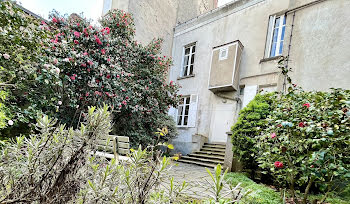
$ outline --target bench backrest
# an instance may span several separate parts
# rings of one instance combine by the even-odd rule
[[[100,151],[107,152],[113,154],[115,153],[115,149],[116,150],[118,154],[123,155],[130,153],[130,150],[129,137],[125,136],[123,136],[108,135],[105,139],[97,140],[98,150]]]

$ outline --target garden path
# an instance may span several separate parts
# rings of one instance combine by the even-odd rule
[[[210,176],[207,172],[205,168],[205,167],[189,164],[177,162],[177,166],[173,166],[171,170],[169,175],[170,177],[174,177],[174,183],[176,183],[176,185],[182,185],[183,181],[185,181],[188,185],[185,190],[184,193],[191,198],[200,199],[210,198],[210,195],[213,195],[209,182],[213,182]],[[224,195],[229,189],[227,185],[223,190]],[[213,168],[209,168],[213,174],[214,169]],[[167,183],[163,185],[169,185],[168,181]]]

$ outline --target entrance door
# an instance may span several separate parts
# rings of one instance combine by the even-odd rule
[[[223,103],[221,102],[220,104],[216,104],[213,109],[212,117],[211,122],[210,133],[209,142],[213,142],[213,143],[217,142],[222,143],[226,143],[227,139],[227,137],[226,132],[230,131],[233,124],[234,112],[236,105],[232,103]]]

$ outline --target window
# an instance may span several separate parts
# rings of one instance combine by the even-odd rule
[[[183,97],[180,102],[178,108],[177,121],[177,125],[180,126],[187,126],[188,124],[189,111],[190,105],[190,96],[186,96],[188,97]]]
[[[191,44],[184,47],[184,52],[182,69],[182,73],[181,75],[182,77],[192,75],[193,73],[194,61],[196,48],[196,44],[194,43],[195,44]]]
[[[219,60],[223,60],[227,59],[228,55],[228,47],[223,47],[225,48],[220,48],[219,59]]]
[[[280,16],[271,16],[270,19],[269,23],[268,40],[267,47],[265,51],[265,58],[278,56],[282,54],[283,48],[284,39],[285,31],[286,18],[285,14]]]
[[[176,118],[176,122],[178,127],[195,127],[196,121],[197,109],[198,95],[194,94],[191,94],[193,95],[183,97],[180,101],[178,107],[176,111],[176,115],[173,116]],[[172,111],[168,113],[172,114],[174,112]]]

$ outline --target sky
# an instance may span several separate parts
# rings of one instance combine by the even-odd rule
[[[49,12],[53,10],[53,9],[57,10],[61,14],[68,14],[75,13],[79,14],[83,12],[84,17],[88,18],[93,19],[94,22],[97,22],[97,19],[102,15],[103,0],[17,0],[17,2],[25,8],[38,15],[46,19],[48,19]]]

